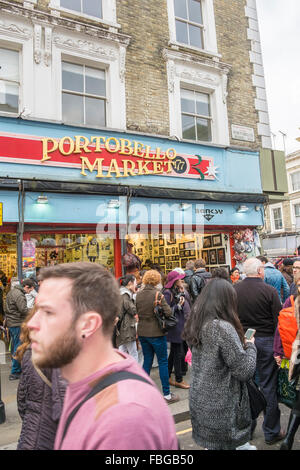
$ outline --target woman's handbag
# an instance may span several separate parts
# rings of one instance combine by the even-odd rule
[[[161,305],[161,301],[164,296],[158,292],[156,292],[156,295],[154,305],[154,314],[163,333],[167,333],[170,329],[174,328],[177,324],[178,320],[174,314],[173,312],[170,317],[165,317],[163,309]],[[158,299],[159,294],[161,295],[160,299]]]
[[[253,420],[257,418],[261,412],[266,410],[267,403],[265,398],[263,394],[253,379],[251,379],[246,382],[249,398],[250,403],[251,415]]]
[[[296,386],[293,380],[289,381],[288,377],[289,373],[289,360],[284,358],[281,362],[280,368],[278,372],[277,387],[277,392],[278,402],[282,403],[289,407],[289,408],[293,408],[293,404],[295,403],[297,397],[297,393]]]

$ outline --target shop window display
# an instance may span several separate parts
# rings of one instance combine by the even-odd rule
[[[85,261],[86,262],[92,262],[103,265],[109,269],[114,274],[114,245],[113,240],[107,237],[99,239],[95,234],[32,234],[29,244],[34,245],[34,250],[33,257],[28,258],[31,265],[26,267],[32,270],[47,266],[65,263]],[[24,253],[23,256],[23,267],[26,268],[24,264]]]
[[[229,248],[228,242],[229,238],[226,234],[217,233],[212,235],[202,234],[176,235],[172,234],[168,235],[160,235],[156,238],[144,235],[134,235],[128,239],[133,246],[133,252],[141,261],[142,269],[148,269],[153,264],[158,264],[166,274],[174,269],[178,267],[185,269],[187,261],[204,258],[209,270],[213,269],[218,266],[227,266],[227,261],[228,257],[227,252]]]
[[[16,234],[0,234],[0,270],[4,272],[8,280],[12,277],[17,276],[17,239]]]

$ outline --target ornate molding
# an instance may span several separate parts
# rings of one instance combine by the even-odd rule
[[[110,31],[101,25],[97,26],[73,19],[58,17],[56,15],[35,9],[24,8],[24,6],[16,3],[13,4],[5,0],[0,0],[0,14],[5,13],[23,18],[27,18],[33,22],[42,23],[46,26],[59,26],[77,33],[79,32],[100,39],[104,39],[113,42],[122,44],[127,47],[130,41],[130,37],[126,35]]]
[[[44,58],[44,62],[46,66],[50,66],[52,58],[52,28],[46,27],[45,28],[45,43]]]
[[[28,39],[32,37],[32,32],[27,28],[23,28],[17,25],[12,23],[8,23],[1,20],[0,23],[0,33],[5,33],[5,35],[11,37],[15,38]]]
[[[121,83],[125,83],[126,64],[126,48],[124,47],[120,47],[119,56],[119,69],[120,79]]]
[[[34,60],[36,64],[40,64],[42,59],[42,29],[41,25],[36,25],[38,24],[34,25]]]
[[[101,57],[107,59],[111,61],[116,60],[117,56],[116,52],[112,49],[106,49],[101,45],[100,45],[95,42],[84,40],[80,40],[82,39],[76,40],[72,39],[65,36],[54,36],[53,43],[58,47],[66,50],[70,50],[80,52],[84,52],[94,57],[96,56]]]

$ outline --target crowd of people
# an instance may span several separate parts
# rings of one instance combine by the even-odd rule
[[[282,440],[281,449],[291,449],[300,421],[300,399],[295,400],[286,433],[281,428],[277,391],[278,371],[283,359],[290,359],[290,377],[297,378],[297,355],[299,315],[300,260],[286,260],[279,271],[264,255],[245,260],[242,273],[236,266],[229,272],[221,266],[208,273],[204,260],[188,261],[185,270],[177,268],[165,275],[158,266],[150,265],[138,275],[130,271],[117,281],[103,266],[92,263],[73,263],[45,268],[40,271],[38,286],[31,278],[12,285],[4,306],[5,320],[11,339],[12,366],[9,380],[19,380],[17,399],[22,427],[17,449],[70,449],[79,450],[122,449],[177,450],[178,446],[174,421],[168,405],[180,401],[175,389],[188,389],[193,438],[198,445],[208,450],[257,450],[250,444],[257,422],[252,417],[247,382],[254,378],[266,400],[262,427],[266,444],[272,445]],[[164,330],[153,311],[156,305],[165,320],[176,318],[175,326]],[[296,325],[291,337],[289,324],[281,320],[283,309],[291,309]],[[151,379],[151,371],[156,357],[162,394]],[[188,354],[192,357],[190,383],[186,379]],[[249,328],[255,331],[255,336],[247,340],[245,333]],[[293,358],[286,353],[287,341],[294,353]]]

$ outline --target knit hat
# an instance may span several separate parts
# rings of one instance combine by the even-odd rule
[[[294,260],[290,258],[287,258],[283,260],[283,265],[285,266],[289,266],[293,265],[294,261]]]
[[[176,271],[172,271],[168,273],[165,285],[163,286],[167,289],[171,288],[176,281],[185,277],[185,274],[180,274],[180,273]]]

